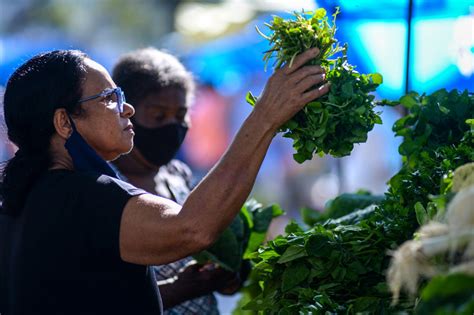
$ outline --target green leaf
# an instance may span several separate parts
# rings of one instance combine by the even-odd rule
[[[445,114],[449,114],[450,112],[451,111],[447,108],[443,106],[438,104],[438,107],[441,112]]]
[[[323,8],[319,8],[315,11],[314,16],[315,17],[319,20],[323,19],[326,15],[327,13],[325,9]]]
[[[298,126],[297,122],[293,120],[291,120],[286,123],[286,127],[291,130],[297,128]]]
[[[275,218],[285,214],[284,210],[277,204],[273,204],[272,206],[271,204],[272,210],[272,217]]]
[[[474,127],[474,119],[468,119],[464,122],[467,122],[465,123],[471,126],[471,128]]]
[[[305,247],[307,254],[311,256],[320,257],[328,256],[329,255],[331,251],[331,247],[329,245],[330,240],[327,236],[319,234],[314,234],[309,237],[306,242]]]
[[[323,127],[317,129],[314,131],[313,132],[313,136],[316,138],[318,138],[325,134],[326,132],[325,126],[321,126]],[[316,148],[316,144],[312,142],[308,142],[313,146],[314,146],[312,150],[308,150],[308,151],[312,151]]]
[[[368,296],[364,296],[358,298],[354,300],[353,304],[355,312],[372,311],[376,310],[373,308],[379,304],[380,298]]]
[[[348,98],[350,98],[353,94],[353,89],[352,84],[351,82],[347,82],[343,84],[342,89],[343,95]]]
[[[307,141],[305,144],[305,148],[308,152],[312,152],[316,147],[316,144],[315,143],[311,141]]]
[[[247,203],[242,206],[240,213],[241,215],[250,229],[253,228],[253,214],[249,210],[247,207],[249,200]]]
[[[412,95],[408,94],[403,96],[400,99],[400,104],[401,104],[405,107],[409,109],[417,105],[417,102]]]
[[[361,106],[357,108],[356,107],[355,112],[360,115],[361,115],[365,113],[366,109],[366,107],[365,106]],[[360,130],[354,130],[358,132]],[[365,131],[364,134],[366,134]]]
[[[246,95],[246,99],[247,103],[248,103],[252,106],[256,106],[255,105],[257,101],[257,97],[256,97],[249,91]]]
[[[424,289],[422,291],[421,295],[422,299],[427,300],[427,301],[436,299],[449,297],[449,296],[464,292],[474,292],[474,276],[465,274],[450,274],[452,275],[437,276],[431,279]]]
[[[346,269],[345,268],[337,267],[331,272],[331,277],[332,275],[333,279],[340,282],[341,281],[344,279],[346,273]]]
[[[299,263],[292,264],[286,268],[282,276],[282,283],[281,288],[283,292],[286,292],[293,288],[305,280],[309,276],[310,272],[309,268],[302,262],[297,262]]]
[[[269,206],[264,208],[259,209],[253,213],[254,223],[253,230],[256,232],[266,232],[271,222],[274,217],[274,211],[273,206]]]
[[[414,207],[415,209],[416,217],[419,224],[422,225],[429,221],[429,217],[427,212],[426,210],[420,202],[417,202]]]
[[[307,256],[305,251],[304,246],[297,245],[293,245],[288,247],[278,260],[277,263],[282,264],[295,260],[299,258]]]
[[[261,252],[259,256],[261,258],[265,260],[270,260],[268,259],[276,258],[280,257],[280,254],[273,250],[266,250],[262,252]]]
[[[274,305],[273,304],[272,296],[268,296],[264,298],[262,295],[259,295],[241,308],[244,310],[256,311],[265,309],[270,308]]]
[[[338,286],[340,284],[334,283],[326,283],[328,284],[324,284],[318,287],[318,291],[324,291]]]
[[[302,232],[303,231],[302,229],[295,220],[290,220],[290,221],[285,228],[285,231],[287,234],[294,233]]]
[[[322,214],[322,213],[316,210],[304,207],[300,209],[300,215],[304,223],[308,225],[308,226],[312,226],[317,222],[319,222],[325,218]]]
[[[379,116],[375,116],[374,119],[374,123],[377,124],[381,124],[383,123],[381,117]]]
[[[306,154],[299,152],[294,154],[293,153],[293,157],[295,161],[301,164],[302,163],[307,160]]]
[[[266,234],[266,232],[256,233],[258,232],[252,232],[250,235],[247,245],[247,247],[244,253],[244,259],[250,259],[250,258],[259,247],[265,240]]]
[[[372,78],[372,82],[379,85],[383,83],[383,78],[381,74],[377,73],[373,73],[371,77]]]
[[[352,262],[348,265],[348,268],[352,271],[353,271],[357,274],[363,274],[367,272],[367,270],[365,266],[357,260]]]
[[[317,113],[321,111],[322,109],[322,103],[318,101],[314,101],[309,103],[305,106],[310,108],[316,113]]]

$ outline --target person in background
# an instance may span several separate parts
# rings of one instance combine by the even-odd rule
[[[174,56],[153,48],[145,48],[128,53],[120,57],[112,72],[113,81],[122,88],[128,100],[135,108],[135,114],[132,118],[135,133],[134,147],[130,153],[122,156],[113,162],[124,179],[132,184],[149,192],[172,200],[182,205],[192,189],[192,172],[186,164],[174,158],[182,143],[190,126],[190,106],[193,100],[195,88],[193,77]],[[154,267],[166,314],[218,314],[217,303],[212,292],[231,286],[238,290],[238,275],[225,271],[218,267],[194,265],[192,257],[188,257],[166,265]]]

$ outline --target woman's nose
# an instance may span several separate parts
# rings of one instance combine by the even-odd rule
[[[135,114],[135,110],[133,106],[132,105],[128,103],[124,103],[123,106],[123,113],[122,111],[121,116],[125,118],[129,118],[133,116]]]

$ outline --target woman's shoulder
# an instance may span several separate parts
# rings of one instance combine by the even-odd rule
[[[103,193],[107,191],[123,191],[132,195],[135,195],[146,192],[126,182],[116,178],[106,175],[84,172],[78,172],[70,170],[60,169],[49,170],[42,179],[43,186],[54,186],[59,190],[67,190],[69,191],[74,190],[78,192],[92,193],[93,195]]]

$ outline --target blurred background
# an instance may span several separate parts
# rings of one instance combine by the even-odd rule
[[[272,13],[289,18],[289,12],[297,10],[312,10],[323,6],[331,15],[339,5],[341,12],[337,20],[337,39],[349,44],[349,62],[357,66],[359,73],[378,72],[384,76],[384,83],[378,90],[377,98],[397,99],[409,90],[430,93],[440,88],[474,91],[474,0],[330,0],[326,1],[306,0],[166,0],[0,0],[0,95],[11,73],[22,63],[39,52],[56,49],[80,49],[110,70],[120,54],[139,48],[151,46],[166,50],[177,56],[194,75],[199,86],[192,110],[192,126],[179,157],[191,166],[198,181],[219,158],[252,108],[244,101],[248,90],[259,96],[272,69],[264,71],[263,52],[269,48],[268,43],[254,30],[257,25],[264,33],[268,32],[264,24],[272,19]],[[301,165],[293,161],[291,140],[278,136],[271,146],[258,177],[252,196],[264,203],[277,202],[288,212],[273,225],[270,233],[279,234],[289,218],[297,218],[300,207],[322,209],[326,201],[341,193],[365,189],[375,194],[382,194],[386,189],[386,181],[399,169],[398,140],[394,137],[391,127],[401,114],[392,108],[382,108],[383,125],[377,125],[369,135],[367,143],[356,146],[350,157],[335,159],[330,157],[316,158]],[[6,160],[14,153],[15,147],[7,141],[5,126],[0,131],[0,160]],[[228,312],[223,303],[223,313]]]

